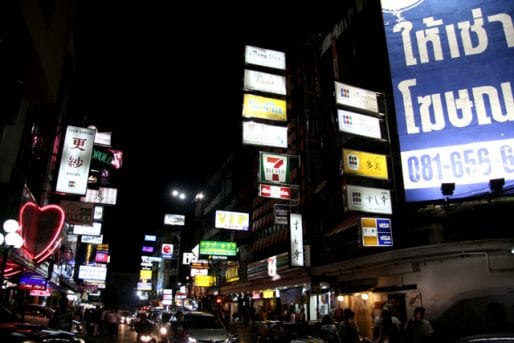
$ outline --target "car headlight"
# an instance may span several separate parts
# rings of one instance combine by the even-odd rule
[[[141,335],[139,339],[139,341],[144,342],[150,342],[152,338],[150,335]]]
[[[188,337],[188,342],[191,343],[197,343],[197,340],[196,339],[192,337]]]

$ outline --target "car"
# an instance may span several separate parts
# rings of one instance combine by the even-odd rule
[[[514,332],[509,333],[492,333],[476,335],[468,336],[459,339],[454,343],[484,343],[488,342],[501,343],[514,343]]]
[[[41,325],[46,326],[56,311],[52,308],[47,306],[36,304],[26,304],[21,307],[15,310],[15,312],[21,315],[24,322],[33,324],[37,324]]]
[[[235,337],[230,334],[227,328],[223,325],[219,319],[212,314],[195,311],[183,313],[183,322],[172,322],[176,325],[182,325],[189,342],[199,342],[222,343],[235,341]]]
[[[53,343],[51,342],[68,343],[85,343],[85,340],[72,332],[50,329],[42,325],[23,322],[21,316],[18,315],[12,312],[4,306],[0,306],[0,342],[10,342],[15,343],[20,342],[32,342],[37,343],[41,342]]]

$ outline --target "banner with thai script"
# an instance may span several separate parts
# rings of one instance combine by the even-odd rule
[[[476,0],[415,0],[405,1],[381,0],[392,77],[393,91],[399,136],[406,201],[423,201],[443,198],[440,188],[442,183],[455,183],[454,199],[486,195],[489,191],[489,179],[505,178],[505,189],[514,186],[514,97],[513,93],[514,69],[514,1]]]

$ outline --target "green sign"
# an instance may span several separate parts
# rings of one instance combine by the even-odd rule
[[[206,255],[227,256],[236,256],[237,252],[237,246],[235,242],[208,241],[200,241],[200,245],[199,252],[200,255]]]

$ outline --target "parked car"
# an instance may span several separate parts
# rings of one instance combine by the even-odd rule
[[[0,342],[10,342],[14,343],[19,342],[32,342],[36,343],[41,342],[54,343],[85,343],[84,339],[71,332],[59,330],[50,329],[42,325],[23,322],[21,316],[14,313],[2,306],[0,308]]]

